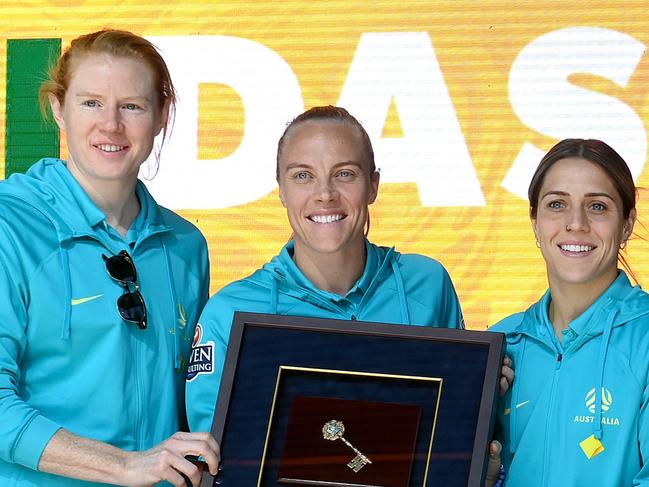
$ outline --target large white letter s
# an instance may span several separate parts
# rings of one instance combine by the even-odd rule
[[[634,178],[642,172],[647,150],[646,134],[642,120],[627,104],[610,96],[585,89],[568,82],[568,76],[577,73],[588,73],[608,79],[624,88],[634,72],[644,53],[645,45],[630,36],[610,29],[589,27],[574,27],[554,31],[537,38],[522,50],[512,65],[509,83],[510,98],[513,109],[523,123],[543,134],[557,139],[570,138],[595,138],[603,140],[616,149],[628,163]],[[525,199],[529,181],[544,152],[530,143],[526,143],[518,155],[502,184],[504,188]]]

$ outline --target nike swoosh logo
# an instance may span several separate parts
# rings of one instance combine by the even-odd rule
[[[524,406],[531,401],[529,400],[527,400],[520,403],[519,403],[515,406],[517,409]],[[511,410],[511,408],[505,408],[504,411],[504,415],[506,416],[510,414]]]
[[[96,295],[88,297],[83,298],[73,299],[71,301],[71,305],[74,306],[78,305],[94,300],[103,296],[103,294],[98,294],[100,295]]]

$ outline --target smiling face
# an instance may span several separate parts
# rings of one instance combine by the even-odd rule
[[[378,191],[379,175],[371,172],[363,150],[360,136],[355,129],[345,124],[329,121],[309,121],[292,128],[284,143],[279,161],[279,184],[281,201],[287,210],[288,218],[294,234],[295,256],[307,253],[310,259],[317,262],[318,256],[338,253],[346,258],[364,259],[364,228],[369,212],[368,205],[374,202]]]
[[[51,94],[50,101],[55,119],[61,130],[66,132],[70,158],[68,165],[69,170],[84,187],[88,185],[95,187],[111,181],[135,183],[140,165],[146,160],[152,150],[154,138],[161,130],[166,119],[166,109],[158,106],[158,96],[154,89],[153,74],[147,65],[135,59],[104,54],[90,54],[80,58],[74,66],[63,105]]]
[[[630,212],[629,218],[624,219],[621,197],[610,179],[603,169],[589,161],[581,158],[566,158],[558,161],[547,171],[539,195],[536,217],[532,219],[533,228],[541,247],[541,251],[546,262],[548,277],[551,287],[572,284],[584,285],[597,292],[603,292],[617,276],[617,263],[620,244],[626,241],[631,234],[635,218],[635,209]]]

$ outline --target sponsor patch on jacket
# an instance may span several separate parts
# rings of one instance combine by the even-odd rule
[[[201,374],[212,374],[214,370],[214,342],[210,341],[205,343],[201,343],[203,333],[201,325],[197,323],[192,344],[192,349],[188,366],[186,380],[191,381]]]

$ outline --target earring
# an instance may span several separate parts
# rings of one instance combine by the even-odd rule
[[[540,249],[541,247],[540,243],[538,239],[535,240],[536,247]]]
[[[627,245],[627,241],[626,240],[620,244],[619,247],[621,250],[625,249]]]

